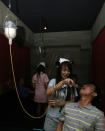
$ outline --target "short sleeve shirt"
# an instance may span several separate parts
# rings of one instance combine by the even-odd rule
[[[59,119],[64,122],[63,126],[63,130],[61,131],[67,131],[65,130],[70,131],[105,131],[104,124],[104,114],[99,110],[95,107],[90,104],[84,107],[80,107],[78,103],[69,103],[68,105],[67,103],[62,111],[61,115]]]
[[[50,98],[49,96],[49,99],[59,101],[65,101],[67,96],[67,87],[68,86],[64,85],[60,88],[62,89],[57,90]],[[53,117],[51,118],[55,117],[55,118],[60,116],[61,112],[60,113],[61,107],[53,107],[49,105],[48,108],[48,113],[47,114],[51,116]],[[56,86],[56,79],[52,79],[52,81],[51,79],[48,85],[49,86],[52,88]]]
[[[36,73],[33,77],[32,80],[33,85],[35,85],[35,94],[34,101],[40,103],[46,103],[48,99],[47,97],[45,83],[48,83],[49,81],[47,74],[41,72],[39,77]]]

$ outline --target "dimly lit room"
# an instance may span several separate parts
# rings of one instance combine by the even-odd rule
[[[105,0],[52,0],[54,1],[46,0],[0,0],[0,59],[1,63],[0,72],[0,130],[3,131],[65,131],[98,131],[105,130]],[[92,92],[88,95],[88,87]],[[104,128],[100,125],[103,125],[103,117],[104,119]],[[78,103],[78,107],[73,105]],[[76,112],[80,110],[80,114]],[[56,114],[58,110],[59,114]]]

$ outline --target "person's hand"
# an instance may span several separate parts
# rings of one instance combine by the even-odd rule
[[[53,107],[57,106],[57,101],[55,100],[49,100],[48,103],[50,105]]]
[[[66,84],[71,88],[75,83],[72,79],[68,78],[63,81],[65,81],[65,85]]]

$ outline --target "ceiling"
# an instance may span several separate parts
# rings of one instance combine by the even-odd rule
[[[91,29],[95,21],[97,16],[101,9],[103,4],[104,4],[105,0],[2,0],[4,4],[5,3],[8,7],[8,1],[11,1],[11,6],[12,6],[11,10],[31,29],[34,33],[37,33],[41,31],[41,30],[40,26],[45,25],[47,26],[47,32],[51,32],[68,31],[89,30]]]

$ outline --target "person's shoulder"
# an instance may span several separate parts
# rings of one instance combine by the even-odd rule
[[[55,86],[56,84],[56,78],[55,80],[54,78],[50,80],[48,86]]]
[[[40,76],[43,76],[43,78],[46,74],[42,72],[40,72]]]
[[[104,116],[104,112],[97,108],[98,107],[92,106],[92,110],[98,114],[99,115]]]
[[[52,82],[56,82],[56,80],[57,79],[53,78],[49,81]]]
[[[47,74],[42,72],[41,71],[41,75],[45,76],[43,77],[47,76]]]
[[[32,78],[33,76],[33,78],[36,77],[37,74],[35,74],[37,73],[33,74]]]
[[[64,106],[67,107],[73,107],[77,106],[78,103],[76,102],[69,102]]]

